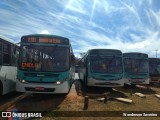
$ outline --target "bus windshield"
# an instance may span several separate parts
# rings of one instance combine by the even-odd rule
[[[91,72],[104,73],[109,73],[113,74],[122,73],[122,59],[121,57],[111,56],[92,56],[90,57],[91,65]]]
[[[160,61],[150,61],[149,64],[149,71],[151,75],[160,75]]]
[[[24,46],[25,45],[21,46],[21,52],[20,56],[19,65],[20,69],[24,70],[33,71],[45,71],[43,72],[52,71],[67,71],[65,70],[69,69],[69,49],[65,47],[55,46],[42,46],[36,45]]]
[[[124,58],[124,62],[125,66],[124,64],[125,68],[125,71],[129,73],[145,73],[149,72],[148,59],[138,59],[128,58]]]

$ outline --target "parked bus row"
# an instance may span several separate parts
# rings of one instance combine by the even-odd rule
[[[0,38],[0,91],[2,95],[12,91],[24,92],[39,93],[62,93],[67,94],[69,91],[74,80],[75,70],[75,65],[74,63],[75,59],[70,41],[69,39],[64,37],[52,35],[38,34],[34,34],[30,35],[26,35],[21,37],[20,46],[3,37]],[[93,49],[88,51],[78,63],[78,73],[79,77],[86,86],[112,87],[122,87],[125,83],[130,85],[135,84],[148,84],[151,82],[159,82],[160,76],[160,58],[148,58],[148,55],[143,53],[123,53],[119,50],[111,49]],[[19,51],[19,58],[18,56]]]
[[[123,53],[119,50],[109,49],[92,49],[87,52],[84,56],[78,63],[78,69],[79,67],[78,73],[80,80],[82,80],[85,85],[88,86],[108,87],[120,87],[124,86],[124,84],[132,85],[137,84],[149,84],[150,82],[149,69],[148,59],[148,55],[143,53]]]

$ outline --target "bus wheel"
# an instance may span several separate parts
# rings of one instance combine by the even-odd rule
[[[84,93],[87,93],[88,92],[88,88],[90,88],[85,84],[84,83],[83,88]]]
[[[3,91],[3,86],[1,81],[0,83],[0,95],[2,95]]]
[[[131,88],[135,88],[136,86],[136,84],[131,84]]]

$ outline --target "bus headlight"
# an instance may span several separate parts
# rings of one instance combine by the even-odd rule
[[[26,83],[26,81],[24,80],[21,81],[22,83]]]
[[[25,80],[19,80],[21,83],[26,84],[28,82]]]
[[[57,81],[56,84],[59,85],[66,81],[68,78],[66,78],[61,81]]]
[[[57,81],[56,84],[59,85],[62,83],[59,81]]]

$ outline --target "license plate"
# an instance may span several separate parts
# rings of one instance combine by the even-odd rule
[[[136,79],[131,80],[134,82],[140,82],[142,80]]]
[[[43,91],[44,89],[44,87],[36,87],[35,90]]]
[[[133,79],[132,82],[143,82],[145,80],[141,79]]]

